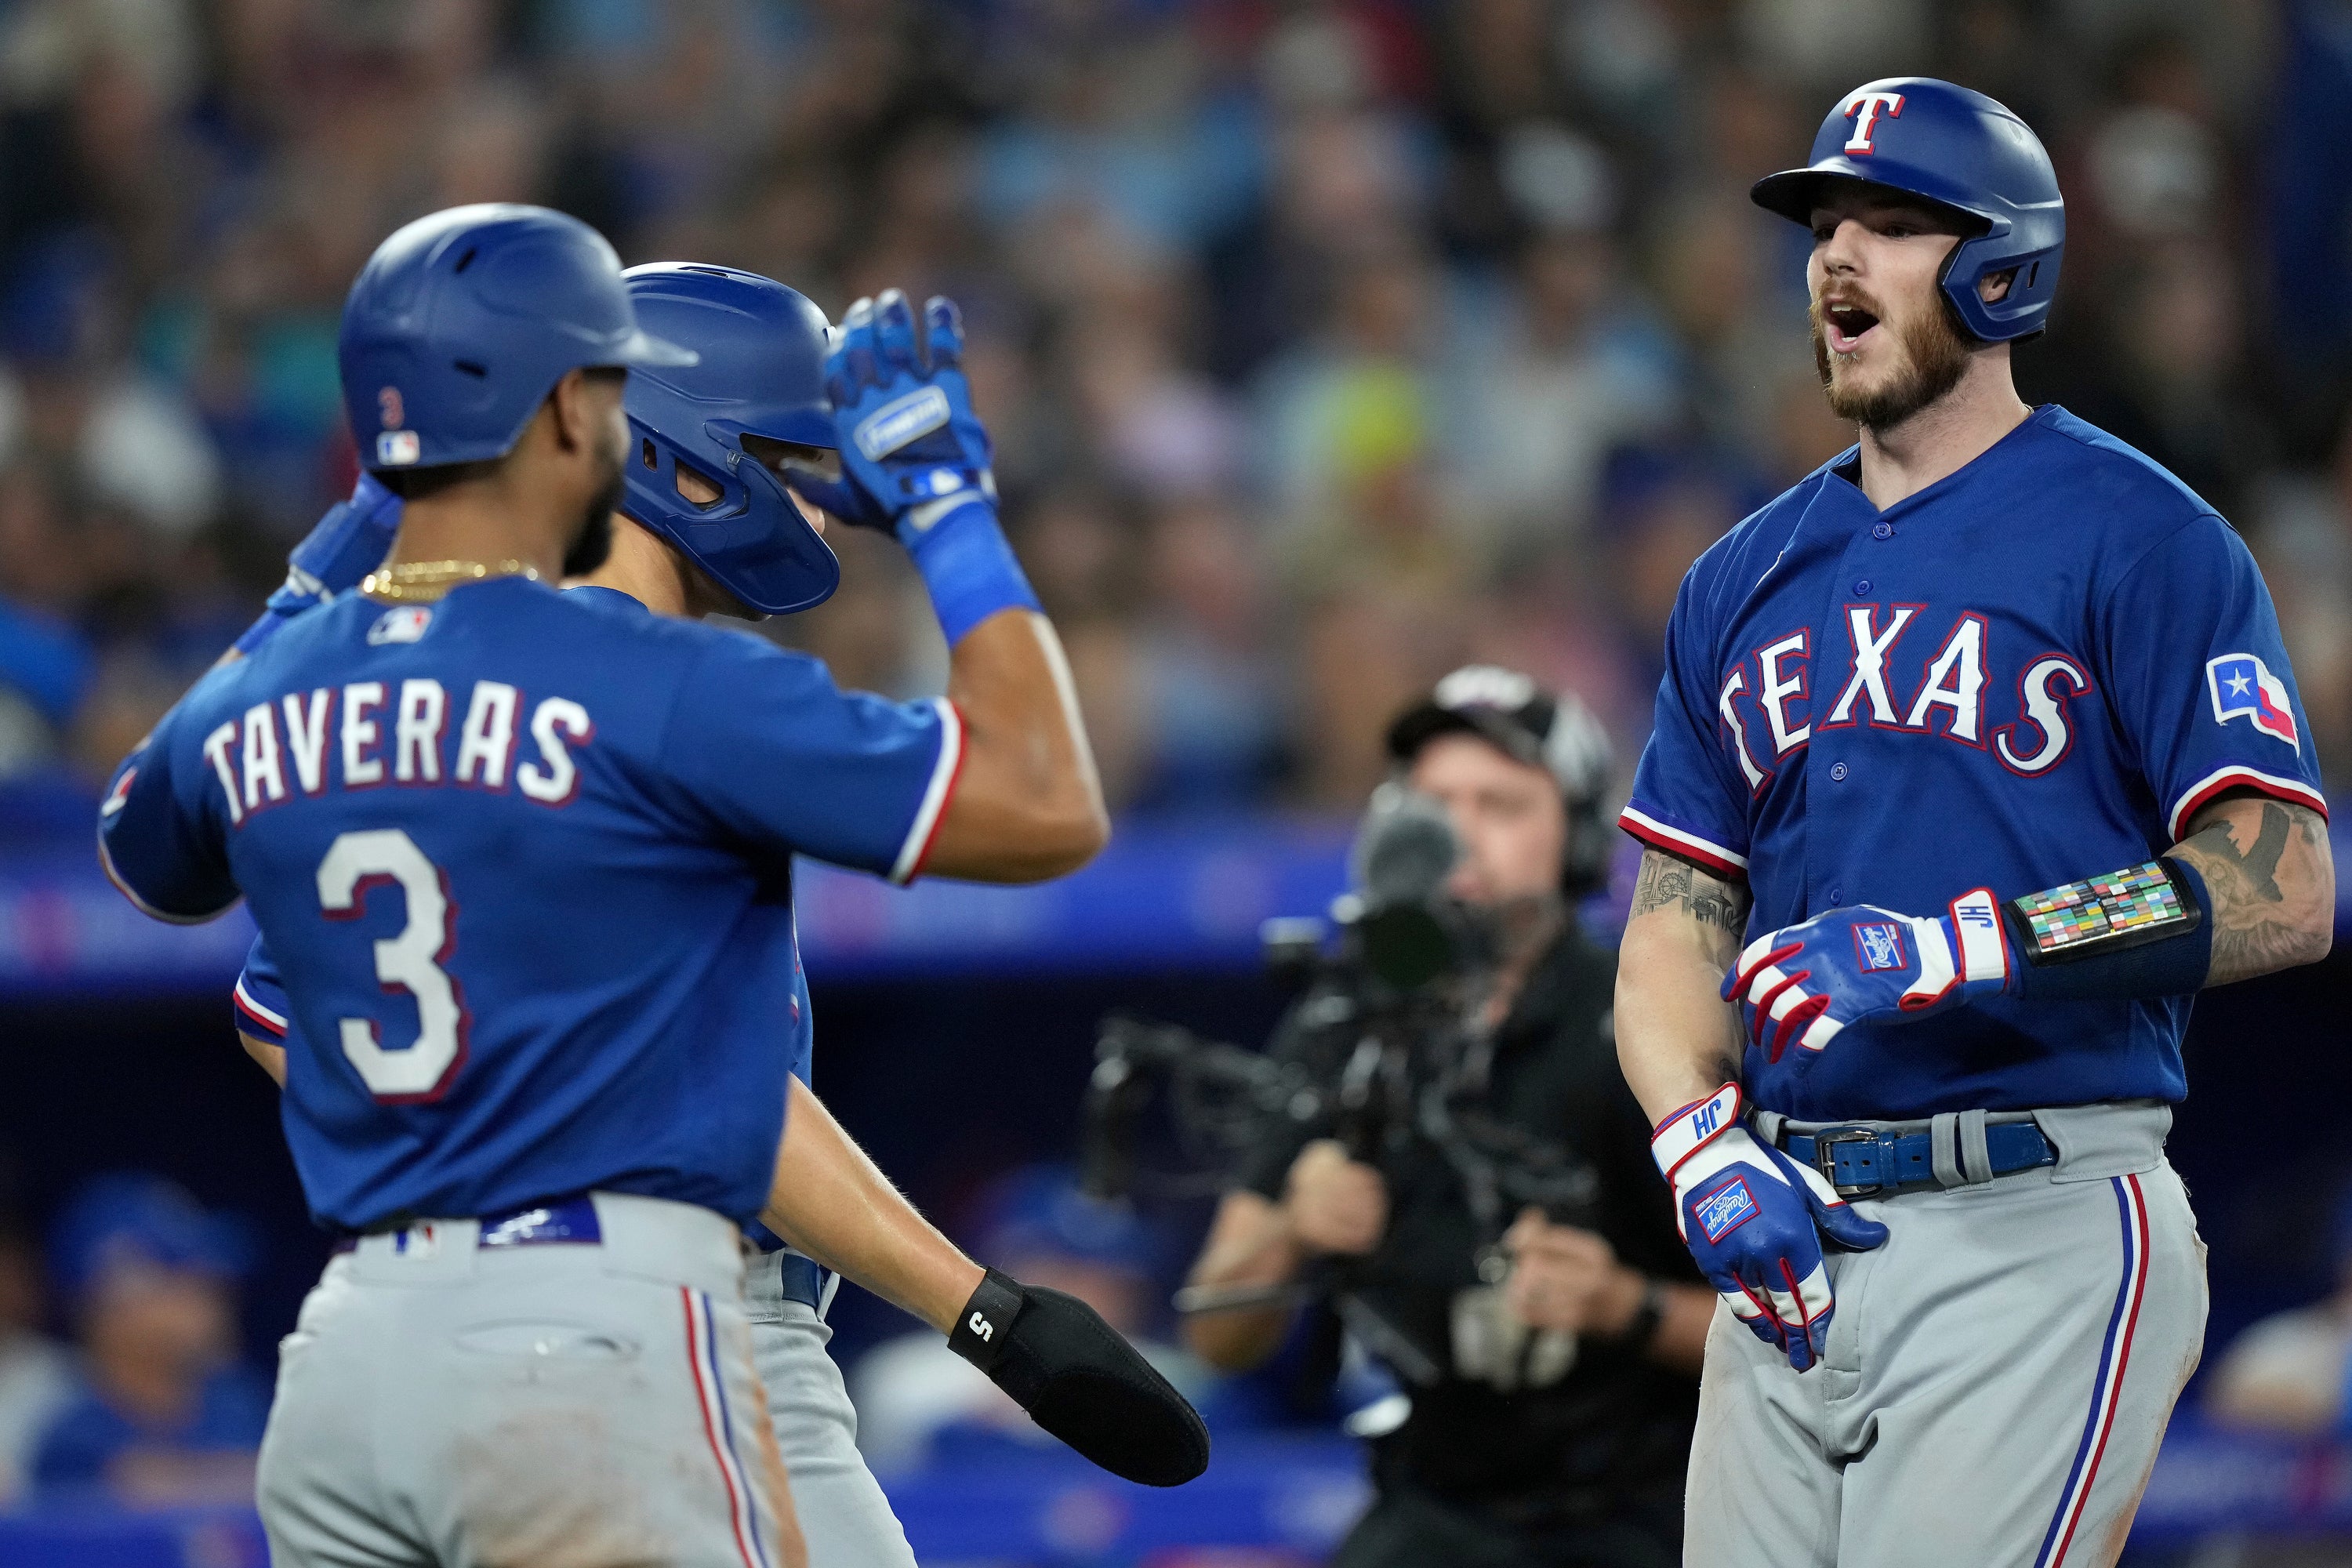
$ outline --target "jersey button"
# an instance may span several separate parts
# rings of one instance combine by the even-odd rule
[[[1833,887],[1829,889],[1827,897],[1832,908],[1843,906],[1844,899],[1843,889],[1839,887]]]
[[[1864,578],[1857,580],[1853,585],[1853,594],[1858,598],[1867,596],[1872,587],[1871,580]]]
[[[1872,532],[1874,538],[1883,541],[1893,537],[1894,530],[1890,523],[1882,521],[1874,525]]]
[[[1843,782],[1848,775],[1848,765],[1841,761],[1832,764],[1829,770],[1830,776],[1833,782]]]

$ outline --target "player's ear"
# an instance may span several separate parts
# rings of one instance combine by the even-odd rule
[[[567,371],[551,392],[543,412],[551,417],[551,433],[560,450],[595,450],[599,445],[598,429],[611,419],[621,400],[626,372],[616,368],[587,367]]]
[[[1987,276],[1979,282],[1979,298],[1986,303],[1994,303],[2005,299],[2014,283],[2017,274],[2015,268],[2009,268]]]

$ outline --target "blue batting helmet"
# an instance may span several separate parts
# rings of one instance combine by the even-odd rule
[[[766,614],[787,614],[814,607],[833,595],[840,579],[838,562],[767,462],[743,446],[747,436],[832,450],[837,440],[822,379],[829,331],[824,311],[800,293],[763,276],[713,265],[661,263],[634,268],[623,276],[640,322],[699,353],[696,366],[634,374],[625,399],[635,447],[627,469],[625,513],[680,549],[745,605]],[[696,506],[677,487],[681,464],[720,491],[709,505]]]
[[[1851,179],[1918,196],[1958,214],[1976,229],[1955,247],[1943,270],[1942,287],[1969,332],[1987,342],[2018,339],[2044,330],[2054,294],[2064,238],[2064,208],[2051,160],[2035,133],[2010,110],[1985,95],[1932,78],[1895,78],[1869,82],[1841,98],[1816,134],[1807,167],[1769,174],[1751,187],[1757,205],[1808,225],[1821,187],[1828,180]],[[2016,276],[2004,298],[1988,304],[1978,292],[1983,278],[2013,268]]]
[[[250,1271],[256,1249],[249,1227],[236,1216],[205,1211],[187,1191],[162,1177],[142,1173],[117,1173],[93,1178],[79,1190],[56,1223],[51,1247],[54,1275],[62,1293],[72,1300],[83,1299],[114,1267],[133,1263],[168,1271],[202,1273],[231,1280]]]
[[[509,452],[556,384],[573,368],[691,365],[694,354],[639,331],[612,246],[590,226],[549,209],[513,204],[483,204],[443,210],[403,226],[380,245],[349,291],[341,322],[338,354],[347,412],[365,467],[376,472],[490,459]]]

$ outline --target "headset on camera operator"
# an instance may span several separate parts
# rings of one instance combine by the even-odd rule
[[[1460,1175],[1425,1144],[1377,1156],[1384,1169],[1352,1159],[1329,1123],[1276,1127],[1220,1206],[1192,1279],[1193,1297],[1250,1300],[1336,1262],[1349,1268],[1356,1297],[1424,1352],[1402,1422],[1371,1436],[1378,1500],[1332,1561],[1342,1568],[1430,1563],[1662,1568],[1678,1562],[1684,1467],[1695,1417],[1697,1372],[1714,1298],[1693,1272],[1649,1158],[1649,1126],[1619,1074],[1609,1021],[1615,962],[1580,931],[1573,903],[1603,884],[1611,842],[1600,813],[1609,756],[1604,735],[1574,697],[1556,698],[1517,672],[1477,666],[1456,671],[1394,722],[1387,738],[1400,784],[1441,805],[1461,847],[1443,891],[1480,916],[1492,943],[1486,1002],[1472,1027],[1485,1058],[1484,1110],[1497,1121],[1560,1148],[1591,1173],[1589,1199],[1563,1224],[1531,1205],[1508,1221],[1498,1256],[1486,1246]],[[1192,1349],[1228,1370],[1258,1365],[1280,1346],[1296,1309],[1281,1303],[1195,1311],[1185,1327]],[[1312,1052],[1316,994],[1294,1006],[1269,1049],[1277,1057]]]

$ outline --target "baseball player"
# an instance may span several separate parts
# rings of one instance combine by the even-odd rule
[[[828,510],[900,532],[930,588],[951,645],[950,700],[905,706],[835,691],[820,666],[753,639],[552,586],[602,563],[633,449],[621,400],[626,366],[688,368],[695,355],[641,330],[610,247],[584,225],[543,209],[491,205],[434,214],[388,238],[352,287],[340,350],[347,404],[371,468],[404,503],[391,556],[355,594],[290,619],[254,651],[202,679],[123,765],[101,809],[100,858],[127,895],[161,919],[205,920],[246,896],[293,998],[285,1125],[311,1210],[345,1237],[285,1345],[258,1492],[276,1561],[295,1564],[551,1563],[759,1565],[805,1559],[751,1354],[739,1238],[776,1178],[789,1064],[773,1034],[795,1004],[789,857],[803,851],[905,879],[925,869],[1010,881],[1067,870],[1101,843],[1102,812],[1052,637],[995,522],[985,445],[955,363],[953,311],[935,302],[927,358],[903,299],[854,319],[830,371],[844,465]],[[1071,1375],[1118,1378],[1117,1359],[1030,1329],[1061,1321],[1052,1303],[990,1275],[957,1323],[1064,1418]],[[1136,1445],[1192,1446],[1198,1428],[1140,1383],[1117,1410]],[[710,478],[766,488],[770,471],[749,462]]]
[[[2060,273],[2063,210],[2051,163],[2032,131],[1992,100],[1939,80],[1872,81],[1832,107],[1805,166],[1760,180],[1755,201],[1809,227],[1811,339],[1829,400],[1861,439],[1710,547],[1688,573],[1671,621],[1654,733],[1621,823],[1646,846],[1618,980],[1617,1039],[1692,1252],[1725,1300],[1709,1336],[1687,1501],[1687,1563],[1714,1565],[2111,1563],[2119,1552],[2176,1395],[2197,1363],[2206,1308],[2202,1243],[2162,1144],[2184,1086],[2180,1043],[2194,992],[2322,957],[2335,910],[2324,796],[2270,596],[2243,543],[2206,503],[2148,458],[2054,406],[2028,407],[2012,387],[2010,344],[2043,329]]]
[[[790,288],[753,274],[702,265],[656,264],[625,273],[640,326],[699,354],[697,367],[633,375],[624,403],[637,451],[608,560],[584,579],[582,590],[675,617],[714,612],[751,619],[811,606],[833,591],[839,569],[820,539],[822,513],[807,516],[774,486],[737,477],[731,498],[719,480],[750,461],[811,467],[836,458],[837,439],[824,383],[828,328],[819,309]],[[815,1262],[755,1226],[760,1250],[749,1279],[752,1345],[803,1531],[814,1562],[914,1566],[905,1536],[856,1446],[856,1415],[825,1343],[824,1284]],[[778,1029],[792,1067],[785,1138],[766,1218],[869,1288],[947,1332],[985,1274],[916,1212],[852,1142],[810,1089],[812,1019],[804,980],[795,965],[792,1009]],[[245,1047],[282,1086],[291,1008],[266,942],[258,938],[231,995]],[[311,551],[314,591],[356,587],[368,564],[364,550]],[[708,428],[715,417],[742,427],[731,443]],[[713,518],[728,519],[725,535],[712,535]]]

